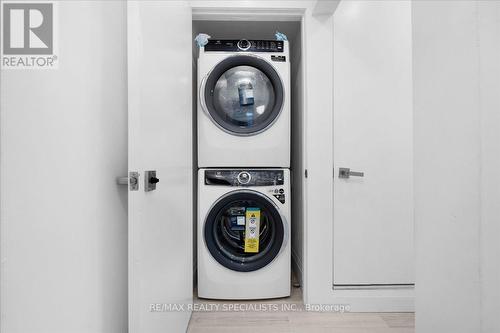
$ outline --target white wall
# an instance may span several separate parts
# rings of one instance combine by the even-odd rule
[[[416,303],[417,331],[422,332],[500,332],[498,317],[500,309],[499,230],[498,218],[500,208],[500,136],[499,96],[500,86],[500,3],[495,1],[474,2],[470,1],[413,1],[415,150],[415,174],[417,261],[417,292]]]
[[[304,80],[304,68],[302,40],[303,27],[298,23],[290,45],[291,77],[291,110],[292,114],[291,123],[291,132],[292,136],[291,145],[291,154],[292,212],[292,267],[299,284],[303,285],[304,265],[304,210],[305,206],[304,185],[303,187],[305,166],[304,137],[305,118],[304,97],[305,93]]]
[[[238,21],[232,20],[206,20],[206,18],[202,20],[193,20],[193,35],[195,36],[202,32],[208,34],[214,39],[238,39],[242,38],[253,39],[275,39],[275,32],[278,31],[285,33],[288,37],[291,46],[294,44],[299,24],[299,21],[259,21],[257,17],[255,21],[249,20],[242,20]]]
[[[332,254],[332,221],[331,217],[332,209],[332,169],[333,165],[331,153],[332,133],[331,129],[333,101],[332,95],[333,87],[333,46],[331,42],[333,38],[333,15],[313,15],[313,9],[307,9],[304,16],[303,29],[303,48],[304,83],[306,92],[304,99],[304,147],[305,161],[304,166],[308,172],[307,179],[302,178],[303,192],[305,202],[303,260],[303,284],[304,302],[316,304],[321,303],[331,304],[332,276],[331,258]]]
[[[48,332],[53,333],[102,332],[127,332],[127,245],[126,188],[115,185],[115,177],[127,173],[126,42],[126,14],[124,1],[60,1],[59,6],[59,70],[44,70],[1,71],[1,254],[1,332],[10,333]]]
[[[481,210],[480,243],[481,309],[481,322],[482,332],[500,332],[500,321],[498,317],[500,310],[500,205],[500,73],[500,1],[480,1],[478,5],[479,31],[479,48],[480,77],[481,133]]]

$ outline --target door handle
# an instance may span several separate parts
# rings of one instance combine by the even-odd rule
[[[132,191],[137,191],[138,189],[138,179],[139,175],[138,172],[130,172],[128,177],[120,177],[116,178],[116,183],[119,185],[129,185],[129,190]]]
[[[346,179],[352,177],[350,176],[360,177],[364,177],[364,172],[351,171],[350,168],[339,168],[339,173],[338,177]]]
[[[117,178],[116,179],[116,183],[119,185],[128,185],[128,183],[129,177],[119,177]]]

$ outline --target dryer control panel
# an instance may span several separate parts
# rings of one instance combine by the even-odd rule
[[[206,51],[242,52],[284,52],[284,42],[275,40],[249,40],[245,39],[235,40],[220,40],[210,39],[204,47],[205,52]]]
[[[224,169],[218,170],[205,170],[205,185],[234,186],[271,186],[284,185],[284,172],[281,170],[258,170],[230,169],[232,170]]]

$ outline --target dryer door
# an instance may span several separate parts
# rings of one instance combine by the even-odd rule
[[[204,233],[205,243],[210,253],[220,264],[229,269],[236,271],[248,272],[257,270],[266,266],[279,254],[286,241],[286,222],[275,204],[263,195],[257,192],[246,190],[232,192],[219,200],[212,208],[207,216],[204,227]],[[257,246],[251,249],[245,246],[245,236],[249,229],[250,215],[256,211],[260,217],[258,223],[258,241]]]
[[[225,131],[235,135],[255,135],[269,128],[278,117],[283,106],[284,100],[284,86],[279,75],[272,65],[263,59],[255,56],[243,55],[229,57],[217,64],[209,74],[201,88],[202,106],[218,127]]]

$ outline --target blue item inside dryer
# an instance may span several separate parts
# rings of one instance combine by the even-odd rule
[[[240,84],[238,88],[239,98],[239,102],[241,106],[246,106],[255,104],[254,103],[254,90],[252,85],[249,81],[248,83],[244,83]]]
[[[244,231],[245,229],[245,220],[246,208],[244,207],[234,207],[229,210],[229,216],[231,228],[231,230],[238,231]]]

